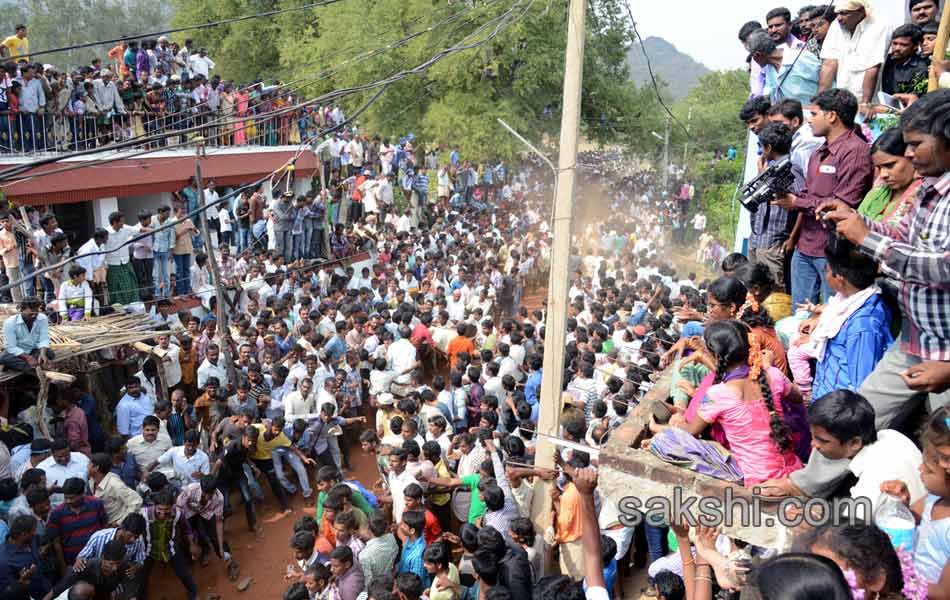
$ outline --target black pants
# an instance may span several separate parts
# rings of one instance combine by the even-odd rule
[[[289,503],[285,492],[282,486],[277,479],[273,466],[273,461],[269,459],[265,460],[251,459],[254,465],[265,474],[269,484],[283,511],[289,510]]]
[[[133,267],[139,287],[139,297],[144,300],[153,296],[154,287],[153,280],[153,272],[154,258],[140,259],[132,258]]]
[[[196,534],[198,542],[203,551],[207,551],[209,547],[215,551],[219,558],[223,558],[220,551],[220,547],[215,519],[206,519],[197,514],[189,518],[189,523],[194,533]],[[225,552],[231,552],[226,541],[223,544]]]
[[[0,354],[0,365],[10,370],[23,371],[31,371],[34,369],[28,365],[27,362],[18,356],[2,351]],[[29,353],[33,357],[38,359],[40,354],[39,349],[35,349]],[[51,362],[54,358],[54,354],[52,350],[47,349],[47,357]]]
[[[185,556],[179,551],[174,554],[169,562],[175,574],[183,584],[187,592],[187,596],[188,600],[195,600],[199,597],[197,587],[193,579],[191,570],[187,563]],[[140,596],[143,600],[147,600],[148,582],[149,576],[156,561],[152,558],[147,558],[145,562],[142,576],[143,578]]]
[[[222,493],[224,500],[224,504],[225,516],[230,512],[230,493],[234,486],[238,488],[245,510],[248,527],[252,530],[256,529],[257,519],[256,512],[253,499],[248,481],[242,474],[241,478],[235,480],[219,479],[218,484],[218,488]]]

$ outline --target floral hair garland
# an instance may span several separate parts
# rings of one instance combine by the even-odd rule
[[[928,584],[917,572],[913,563],[913,554],[902,547],[897,549],[897,554],[900,561],[904,585],[901,595],[908,600],[928,600]],[[848,583],[854,600],[866,600],[866,594],[859,584],[855,573],[852,569],[848,569],[843,572]]]
[[[762,350],[760,340],[755,336],[749,335],[749,350],[748,363],[750,367],[748,378],[753,380],[757,380],[762,368]],[[748,293],[745,304],[740,309],[738,315],[739,319],[748,310],[758,313],[760,309],[759,304],[755,297],[752,293]]]

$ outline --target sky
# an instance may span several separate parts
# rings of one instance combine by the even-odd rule
[[[712,69],[729,69],[743,67],[747,55],[737,38],[740,26],[750,20],[757,20],[764,25],[765,15],[770,9],[783,5],[781,0],[679,0],[674,4],[663,0],[628,0],[642,38],[653,36],[664,38],[680,50]],[[871,4],[880,15],[887,13],[888,20],[901,19],[905,0],[872,0]],[[783,4],[795,14],[801,6],[818,3],[813,1],[799,0]],[[671,7],[675,5],[675,12],[671,13]]]
[[[742,24],[750,20],[758,20],[764,24],[765,13],[779,5],[776,0],[722,0],[714,3],[709,0],[679,0],[675,3],[677,16],[671,15],[670,10],[671,4],[665,1],[649,0],[628,0],[640,34],[644,38],[652,36],[664,38],[685,53],[712,69],[732,69],[744,66],[747,54],[737,39],[738,31]]]

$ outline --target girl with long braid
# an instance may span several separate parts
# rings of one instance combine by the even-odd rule
[[[670,421],[670,426],[678,427],[697,437],[712,424],[720,425],[731,452],[743,473],[745,486],[751,487],[771,478],[783,476],[802,467],[801,461],[795,452],[791,431],[785,422],[782,400],[801,403],[798,390],[778,368],[762,365],[762,351],[755,337],[750,335],[749,328],[739,321],[728,320],[709,324],[704,331],[705,347],[715,363],[715,383],[707,391],[695,416],[688,421],[677,413]]]

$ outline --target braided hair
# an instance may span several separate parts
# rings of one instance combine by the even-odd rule
[[[714,322],[706,327],[704,338],[707,348],[717,357],[716,382],[722,382],[730,365],[752,362],[750,376],[758,382],[762,396],[770,418],[770,435],[783,453],[792,449],[791,432],[776,410],[775,403],[766,373],[762,370],[760,365],[761,355],[758,339],[750,335],[748,326],[738,320]]]

